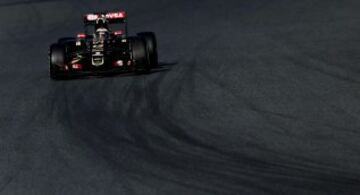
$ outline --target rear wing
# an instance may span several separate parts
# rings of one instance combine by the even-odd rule
[[[101,17],[105,17],[109,22],[110,24],[121,23],[125,23],[126,21],[127,16],[126,12],[122,11],[118,12],[114,12],[102,13],[94,13],[86,14],[84,17],[84,24],[87,25],[92,25],[96,24],[96,20]]]

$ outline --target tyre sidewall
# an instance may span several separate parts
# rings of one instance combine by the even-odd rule
[[[132,51],[133,59],[135,62],[135,72],[141,74],[150,72],[151,66],[150,68],[149,58],[149,54],[147,48],[146,50],[146,45],[145,40],[139,37],[134,37],[131,39]]]
[[[138,36],[144,39],[144,42],[145,40],[147,51],[148,49],[150,63],[152,67],[154,67],[158,65],[158,60],[157,47],[157,43],[155,34],[152,32],[141,32],[143,33],[138,33]]]
[[[60,69],[59,67],[64,65],[65,63],[65,49],[62,45],[58,44],[53,44],[50,46],[49,59],[49,73],[51,78],[54,79],[58,79],[60,78],[59,73],[60,75]]]

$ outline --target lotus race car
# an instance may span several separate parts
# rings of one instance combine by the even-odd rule
[[[108,73],[135,72],[141,74],[145,74],[150,72],[151,68],[155,67],[158,63],[156,36],[153,32],[147,32],[139,33],[135,36],[129,37],[127,30],[127,13],[123,12],[95,13],[84,15],[84,20],[85,32],[79,34],[75,37],[60,38],[58,41],[50,46],[49,57],[50,62],[49,66],[50,77],[53,79],[60,79],[66,77],[80,75],[100,75]],[[110,24],[114,26],[117,25],[122,27],[119,30],[113,31],[109,28]]]

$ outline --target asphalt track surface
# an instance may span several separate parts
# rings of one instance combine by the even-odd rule
[[[69,194],[79,195],[98,194],[273,194],[360,194],[360,24],[360,1],[322,0],[289,1],[285,0],[173,1],[159,0],[89,1],[85,0],[73,1],[2,1],[0,3],[0,109],[0,194],[58,195]],[[130,34],[142,31],[156,31],[158,38],[161,67],[145,76],[126,75],[102,78],[90,78],[51,82],[48,76],[48,46],[59,37],[73,35],[82,31],[82,14],[91,11],[124,9],[129,12]]]

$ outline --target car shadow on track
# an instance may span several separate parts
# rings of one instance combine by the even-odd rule
[[[127,77],[142,76],[147,75],[158,74],[162,72],[166,72],[171,70],[172,66],[174,66],[178,64],[178,62],[159,62],[158,65],[151,70],[150,73],[144,74],[137,74],[133,72],[123,73],[110,73],[98,75],[79,76],[74,76],[60,79],[63,81],[77,80],[88,79],[112,78],[117,77]]]
[[[178,64],[177,62],[159,62],[158,66],[157,66],[151,70],[152,71],[148,74],[155,74],[153,73],[163,72],[170,71],[172,66],[174,66]]]

